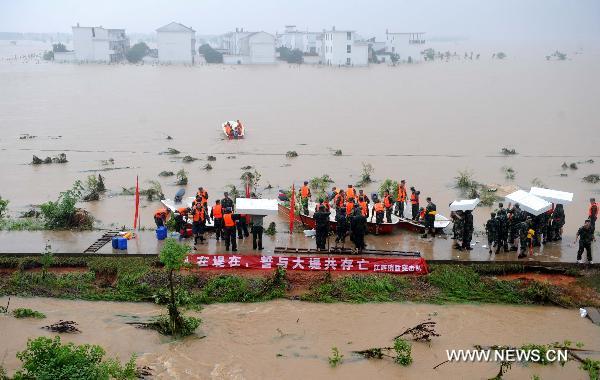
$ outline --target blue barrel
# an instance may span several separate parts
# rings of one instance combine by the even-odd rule
[[[120,237],[118,239],[118,249],[121,250],[127,250],[127,244],[128,240],[126,238]]]
[[[112,238],[112,248],[114,249],[118,249],[118,242],[119,236],[116,236]]]
[[[168,232],[166,227],[165,226],[161,226],[156,229],[156,236],[158,240],[162,240],[166,239]]]

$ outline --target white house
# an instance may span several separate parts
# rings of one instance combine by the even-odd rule
[[[314,55],[318,55],[321,47],[318,42],[318,38],[322,33],[318,32],[298,31],[295,25],[285,25],[285,31],[281,34],[277,34],[277,47],[286,47],[291,50],[297,49],[301,51],[305,54]]]
[[[158,59],[159,63],[194,64],[196,52],[195,42],[195,31],[191,28],[176,22],[172,22],[156,30],[157,34]]]
[[[265,32],[246,32],[241,29],[236,29],[236,32],[231,32],[224,35],[222,41],[225,52],[223,56],[223,63],[228,64],[275,64],[275,36]]]
[[[322,48],[321,53],[323,64],[335,66],[368,66],[368,42],[359,40],[354,31],[339,31],[334,28],[332,30],[323,32]]]
[[[78,25],[72,27],[73,34],[74,60],[81,62],[118,62],[124,59],[125,53],[129,47],[129,40],[126,35],[124,29],[106,29],[102,27],[82,27]]]
[[[424,46],[426,42],[424,36],[425,32],[405,32],[399,33],[386,31],[386,53],[398,54],[400,61],[420,61],[422,58],[421,53],[425,48]]]

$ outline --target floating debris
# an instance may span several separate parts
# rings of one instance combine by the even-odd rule
[[[187,155],[182,158],[183,163],[184,162],[192,162],[198,159],[191,156]]]
[[[163,177],[169,177],[174,175],[174,172],[170,171],[161,171],[158,175],[158,176]]]
[[[208,171],[213,169],[213,167],[209,164],[211,163],[207,163],[203,168],[203,169]]]
[[[163,154],[176,155],[182,153],[178,150],[173,148],[168,148],[167,151],[159,153],[159,154]]]
[[[414,341],[419,341],[430,342],[432,337],[438,337],[441,335],[435,331],[436,321],[427,321],[419,324],[414,327],[408,329],[396,337],[397,339],[406,335],[410,335]]]
[[[43,160],[35,155],[33,155],[33,158],[31,164],[36,165],[44,164],[59,163],[67,163],[68,161],[65,153],[62,153],[57,156],[50,158],[52,157],[47,157]]]
[[[600,175],[596,174],[591,174],[584,177],[583,176],[583,180],[584,182],[596,184],[596,183],[600,182]]]
[[[517,153],[515,149],[513,148],[508,148],[504,147],[501,149],[501,153],[505,155],[516,155]]]
[[[216,161],[216,157],[211,155],[208,155],[207,158],[208,161]]]
[[[53,332],[64,333],[79,333],[81,332],[77,327],[76,328],[77,322],[71,321],[67,321],[59,320],[59,321],[53,324],[46,326],[45,326],[41,328],[49,330]]]
[[[342,156],[342,154],[343,154],[341,149],[338,149],[334,151],[333,155],[336,156]]]
[[[298,157],[298,153],[295,151],[288,151],[287,150],[286,155],[287,158],[291,158]]]

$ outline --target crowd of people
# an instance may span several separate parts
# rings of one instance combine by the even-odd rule
[[[335,235],[335,244],[344,246],[347,235],[358,251],[366,247],[364,238],[368,231],[367,224],[375,219],[376,226],[386,223],[392,223],[392,214],[404,219],[407,200],[411,206],[411,220],[424,223],[425,232],[422,236],[435,235],[435,224],[436,206],[428,196],[426,208],[420,208],[419,198],[420,192],[411,186],[408,198],[405,180],[401,180],[394,198],[387,189],[381,198],[375,193],[370,197],[361,189],[357,190],[351,184],[344,190],[333,187],[326,197],[319,199],[311,215],[308,204],[312,197],[308,181],[304,181],[298,193],[302,214],[314,217],[317,249],[326,249],[327,238],[331,232]],[[234,213],[234,203],[226,191],[222,199],[217,200],[208,212],[208,193],[200,186],[191,207],[180,207],[173,211],[174,229],[179,232],[181,238],[194,237],[194,245],[204,243],[206,224],[213,221],[216,240],[225,242],[225,250],[237,251],[237,240],[249,237],[249,225],[252,235],[253,249],[262,250],[263,221],[264,215],[246,215]],[[505,206],[500,202],[485,226],[490,254],[495,253],[519,251],[518,258],[525,258],[533,249],[549,242],[562,240],[563,227],[566,223],[563,205],[559,203],[546,212],[535,216],[521,209],[519,204]],[[451,211],[453,247],[459,250],[472,250],[471,242],[474,230],[473,211]],[[598,203],[591,197],[587,220],[578,231],[576,241],[580,242],[576,261],[582,262],[582,255],[585,250],[588,262],[592,261],[591,244],[594,240],[595,224],[598,217]],[[154,216],[157,227],[164,226],[171,213],[165,208],[160,208]],[[335,231],[331,231],[331,209],[335,209]]]
[[[547,211],[538,215],[533,215],[521,209],[520,204],[510,205],[505,210],[503,203],[499,203],[498,208],[491,215],[485,226],[490,254],[494,252],[498,254],[503,250],[504,252],[519,251],[518,258],[523,258],[532,253],[534,247],[538,247],[549,242],[562,240],[563,227],[565,223],[565,215],[563,205],[557,204]],[[588,263],[592,261],[591,248],[591,242],[594,241],[595,223],[598,216],[598,207],[595,198],[591,198],[588,213],[588,217],[577,233],[576,241],[580,241],[577,257],[577,262],[582,263],[582,252],[586,251]],[[471,250],[470,244],[473,232],[473,217],[470,211],[452,212],[453,228],[453,237],[456,241],[454,247],[460,250],[464,249]]]
[[[224,240],[226,251],[237,251],[237,239],[244,239],[250,237],[249,228],[252,234],[253,250],[263,250],[262,240],[264,229],[263,225],[264,215],[247,215],[234,213],[234,201],[229,196],[228,192],[224,192],[224,198],[215,200],[214,205],[208,211],[208,204],[209,194],[200,186],[190,207],[182,206],[173,211],[174,230],[179,232],[180,238],[194,237],[194,245],[203,244],[205,240],[204,235],[207,223],[213,222],[216,241]],[[156,211],[154,218],[157,227],[164,226],[171,214],[165,207]],[[250,196],[256,198],[255,193]]]
[[[227,121],[224,126],[224,131],[226,135],[230,138],[237,138],[243,136],[243,128],[242,124],[240,120],[236,120],[235,125],[233,127],[229,121]]]

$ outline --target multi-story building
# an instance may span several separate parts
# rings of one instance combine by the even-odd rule
[[[75,60],[81,62],[104,62],[109,63],[122,61],[125,57],[125,53],[129,47],[129,40],[125,33],[125,29],[108,29],[101,27],[83,27],[78,25],[72,27],[73,35],[73,43]]]
[[[368,66],[368,43],[359,39],[354,31],[342,31],[336,30],[334,26],[332,30],[323,32],[321,55],[322,57],[321,62],[326,65],[341,66]]]
[[[157,34],[158,59],[159,63],[194,64],[195,61],[196,49],[195,31],[191,28],[176,22],[172,22],[156,30]]]
[[[400,33],[396,32],[390,32],[386,29],[386,52],[392,54],[397,54],[401,61],[421,61],[421,53],[425,48],[424,46],[426,42],[424,36],[425,32],[404,32]]]
[[[235,32],[230,32],[222,36],[222,44],[221,48],[224,52],[223,59],[223,63],[228,64],[271,64],[275,63],[275,36],[265,32],[248,32],[238,27]]]

